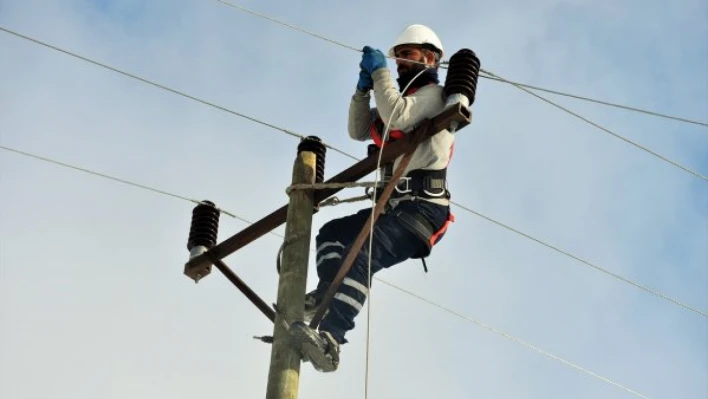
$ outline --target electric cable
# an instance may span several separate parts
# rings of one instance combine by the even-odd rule
[[[257,119],[209,102],[160,84],[155,83],[127,72],[122,71],[108,65],[92,60],[88,58],[57,47],[44,42],[18,33],[7,29],[0,26],[0,30],[35,43],[96,65],[135,79],[140,81],[173,93],[215,108],[253,121],[283,132],[291,136],[297,137],[303,139],[305,135],[296,134],[289,130]],[[325,143],[325,146],[334,150],[353,159],[358,160],[358,158]],[[700,313],[706,317],[707,313],[691,309]],[[460,205],[453,202],[450,202],[455,205]]]
[[[493,327],[441,305],[431,301],[419,295],[389,283],[380,279],[377,280],[401,292],[418,299],[441,310],[503,337],[507,339],[523,346],[574,369],[598,379],[608,384],[612,385],[636,396],[646,399],[650,399],[649,397],[589,370],[577,364],[549,352],[502,331],[497,328]]]
[[[304,139],[306,136],[281,127],[230,109],[164,85],[122,70],[106,64],[94,60],[71,51],[66,50],[37,39],[32,38],[1,26],[0,31],[2,31],[15,36],[35,43],[48,48],[95,65],[134,79],[150,85],[208,106],[271,128],[282,132],[297,138]],[[326,144],[324,145],[329,148],[346,156],[355,159],[357,158],[352,155]]]
[[[0,30],[35,43],[90,63],[110,70],[162,89],[198,102],[246,119],[259,123],[292,136],[303,139],[304,135],[294,133],[288,129],[283,128],[264,121],[259,120],[229,109],[220,105],[214,104],[196,97],[148,80],[105,64],[101,63],[41,41],[4,28],[0,26]],[[325,143],[325,146],[341,154],[358,161],[358,158],[335,147]],[[708,317],[708,313],[696,309],[682,304],[681,306],[685,307],[704,316]],[[469,211],[469,209],[451,200],[451,203]],[[663,298],[668,298],[666,295],[660,294],[653,290],[651,292]],[[557,250],[552,245],[544,244],[550,248]],[[671,299],[672,302],[679,303],[678,301]],[[597,270],[602,269],[593,265]],[[577,260],[578,257],[570,256]],[[519,232],[512,229],[512,231],[519,233]],[[638,287],[638,284],[631,284]],[[481,214],[473,213],[479,216]],[[613,275],[612,272],[607,274]],[[560,252],[566,255],[566,253]]]
[[[292,136],[304,139],[304,135],[295,133],[289,130],[229,109],[185,93],[120,70],[110,66],[90,59],[30,37],[26,36],[0,26],[0,30],[35,43],[80,59],[135,79],[173,93],[229,113],[252,121],[283,132]],[[572,111],[526,89],[518,85],[518,88],[548,103],[553,106],[578,118],[605,132],[634,146],[678,168],[703,180],[708,181],[708,177],[690,169],[626,138]],[[326,147],[331,149],[353,159],[357,158],[324,142]],[[479,70],[485,73],[490,74],[513,85],[514,83],[495,75],[488,71],[481,69]]]
[[[680,117],[634,107],[606,101],[591,98],[586,96],[582,96],[541,87],[522,83],[505,79],[501,79],[496,77],[480,75],[480,77],[509,84],[547,93],[576,99],[584,101],[626,110],[645,114],[661,118],[674,120],[690,124],[700,125],[698,126],[708,127],[708,123]],[[487,73],[485,72],[479,71],[482,73]]]
[[[450,200],[450,203],[471,214],[481,218],[554,251],[570,258],[618,280],[633,286],[667,301],[708,318],[708,312],[696,308],[655,290],[647,287],[632,280],[610,271],[596,264],[562,249],[547,242],[488,216],[456,202]],[[183,196],[169,193],[168,192],[101,173],[24,151],[2,145],[0,145],[0,149],[8,151],[54,164],[123,183],[128,185],[153,191],[157,193],[174,197],[189,201],[195,203],[202,203],[200,201]],[[240,218],[234,214],[225,210],[221,210],[226,214],[235,218]]]
[[[360,49],[335,40],[331,39],[327,37],[302,28],[268,16],[264,14],[254,11],[242,6],[222,0],[214,0],[225,5],[253,15],[263,19],[265,19],[275,23],[298,31],[317,38],[351,50],[356,51],[360,51]]]
[[[128,185],[150,191],[160,194],[188,201],[198,205],[204,202],[184,196],[172,193],[159,189],[145,185],[133,182],[120,178],[73,165],[52,159],[47,157],[41,156],[24,151],[2,145],[0,145],[0,149],[18,154],[67,168],[73,169],[82,172],[122,183]],[[221,208],[216,208],[227,215],[239,219],[245,222],[247,221],[230,212]]]
[[[478,321],[421,296],[378,277],[373,277],[377,280],[405,294],[423,301],[437,308],[503,337],[552,359],[557,361],[566,366],[570,367],[643,398],[650,399],[646,396],[588,370],[580,366],[561,357],[548,352],[500,330]],[[22,151],[0,145],[0,149],[10,151],[20,155],[26,156],[55,165],[87,173],[103,178],[123,183],[155,193],[169,196],[191,202],[195,202],[190,198],[160,190],[147,186],[122,179],[102,173],[96,172],[91,170]],[[254,222],[235,214],[230,213],[231,216],[250,225]],[[284,236],[271,230],[268,232],[280,238],[284,238]],[[312,248],[310,252],[315,252]]]
[[[304,138],[304,135],[296,134],[289,130],[249,116],[240,113],[198,98],[163,85],[152,82],[148,80],[82,56],[29,37],[7,29],[0,26],[0,30],[49,48],[102,67],[106,68],[110,70],[173,93],[229,113],[238,116],[245,118],[283,132],[291,136],[300,138]],[[674,299],[668,299],[671,301],[704,316],[708,317],[708,313],[699,310],[681,303]],[[335,151],[355,160],[360,159],[339,149],[331,145],[324,143],[325,146]],[[631,284],[637,287],[641,288],[658,296],[665,299],[669,297],[654,290],[650,290],[635,283]],[[599,266],[593,265],[591,266],[617,278],[617,275],[600,268]],[[469,211],[469,209],[451,200],[451,204],[459,206]],[[557,250],[556,248],[550,245],[544,244],[548,247]],[[570,256],[578,261],[578,257],[572,256]],[[621,278],[624,281],[630,281],[629,279]],[[563,251],[559,251],[565,255],[569,255]],[[512,229],[512,231],[519,233],[520,232]],[[479,216],[481,214],[473,213]],[[527,237],[525,234],[521,234]]]
[[[128,76],[137,79],[165,90],[171,91],[176,94],[184,96],[193,100],[195,100],[216,108],[253,121],[259,123],[263,124],[270,127],[284,132],[293,136],[302,138],[304,136],[296,134],[292,132],[264,122],[230,110],[208,102],[206,102],[197,98],[175,90],[166,87],[138,77],[134,75],[126,73],[103,64],[96,63],[98,65],[110,69],[114,71]],[[153,191],[163,194],[175,196],[175,197],[187,200],[191,202],[201,203],[201,201],[191,199],[167,193],[163,191],[152,188],[145,186],[133,184],[135,186]],[[44,45],[44,43],[39,42],[27,37],[8,30],[4,28],[0,27],[0,29],[8,33],[14,34],[18,36]],[[112,178],[105,175],[100,175],[98,176],[111,178],[111,179],[128,184],[132,184],[121,179]],[[349,157],[357,159],[351,155],[338,150],[330,146],[328,147]],[[28,155],[28,153],[19,152],[10,148],[2,146],[3,149],[20,153],[24,155]],[[513,82],[500,78],[495,75],[491,75],[497,79],[503,81],[510,84],[513,84]],[[246,220],[227,212],[226,213],[233,217],[239,218],[239,219],[244,221]],[[78,56],[80,58],[86,61],[94,63],[95,62],[85,58]],[[65,52],[65,51],[55,47],[49,46],[54,49],[60,51]],[[94,172],[85,170],[81,170],[88,173],[97,174]],[[690,123],[695,123],[695,122],[687,120],[682,120]],[[529,85],[515,84],[518,86],[527,86]],[[701,177],[704,179],[706,178],[698,174],[697,176]],[[67,54],[76,56],[75,54],[67,53]],[[691,172],[690,170],[684,168],[684,170]],[[60,164],[63,166],[68,166],[65,164]],[[674,163],[675,166],[681,166]],[[490,73],[491,72],[483,71],[486,73]],[[598,126],[593,123],[596,127],[600,127],[599,126]],[[380,158],[379,156],[379,166],[380,164]],[[642,112],[647,112],[645,111],[638,110]],[[587,122],[592,123],[592,122],[586,120]],[[570,111],[564,110],[568,113]],[[664,115],[657,115],[662,116],[667,117]],[[39,158],[39,159],[46,160],[46,159]],[[353,49],[358,51],[357,49],[351,48]],[[543,89],[541,89],[547,91],[549,90]],[[597,101],[596,99],[591,101]],[[606,130],[601,127],[601,129]],[[543,98],[538,96],[536,97]],[[635,144],[630,142],[628,143]],[[533,95],[533,93],[529,93]],[[665,160],[665,158],[661,158]]]
[[[660,159],[678,168],[703,180],[708,181],[708,177],[700,173],[681,165],[674,161],[635,142],[612,131],[574,112],[569,109],[543,97],[535,93],[530,90],[506,80],[488,71],[484,71],[484,72],[497,78],[506,81],[523,91],[559,109],[605,132]]]
[[[696,308],[655,290],[647,287],[632,280],[610,271],[591,262],[579,256],[573,254],[560,248],[510,226],[495,219],[473,210],[463,205],[455,203],[459,208],[517,234],[576,261],[592,268],[611,277],[628,284],[655,296],[703,316],[708,318],[708,312]]]
[[[495,76],[488,76],[480,75],[480,77],[494,81],[509,84],[514,84],[523,87],[553,94],[577,99],[626,110],[678,121],[708,127],[708,122],[703,122],[642,109],[601,100],[594,99],[589,97],[576,95],[564,92],[542,88],[540,87],[499,78]],[[333,39],[328,37],[285,22],[236,4],[223,0],[214,0],[222,4],[289,28],[350,50],[361,52],[361,49]],[[387,58],[394,60],[398,60],[399,58],[387,56]],[[446,69],[444,61],[440,67]],[[488,73],[481,70],[482,73]]]
[[[505,79],[487,70],[480,68],[480,72],[487,74],[499,81],[510,84],[555,107],[615,137],[676,167],[705,181],[708,181],[708,176],[703,175],[651,150],[596,123],[552,101],[545,98],[514,82]],[[354,51],[362,52],[362,50],[304,29],[243,7],[223,0],[215,0],[220,3],[268,20],[295,30],[315,37]],[[398,60],[399,58],[387,56],[387,58]],[[414,63],[425,64],[421,62],[417,62],[413,61]],[[404,59],[399,59],[404,61],[410,61]]]

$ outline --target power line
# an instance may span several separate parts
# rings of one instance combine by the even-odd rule
[[[456,202],[450,200],[450,203],[469,213],[484,219],[512,232],[535,242],[552,250],[568,257],[616,279],[670,302],[708,318],[708,312],[700,310],[659,292],[606,269],[578,256],[557,247],[544,241],[519,230]],[[327,183],[299,185],[292,185],[286,189],[288,193],[291,188],[314,188],[337,187],[349,188],[352,187],[366,187],[375,186],[376,182],[351,182],[347,183]],[[355,200],[368,199],[367,196],[354,198]],[[334,201],[335,204],[344,201]]]
[[[0,30],[51,48],[53,49],[95,64],[163,89],[216,108],[284,132],[293,136],[303,138],[303,136],[248,116],[236,112],[178,91],[169,88],[125,72],[116,69],[104,64],[99,63],[25,36],[0,27]],[[554,355],[540,349],[534,346],[495,329],[436,304],[428,300],[378,278],[376,279],[403,292],[416,297],[449,312],[523,345],[563,363],[625,390],[638,396],[645,398],[647,397],[635,391],[629,389]],[[40,157],[24,152],[6,147],[0,145],[0,148],[46,161],[52,162],[62,166],[69,167],[82,171],[152,191],[162,194],[171,196],[195,203],[202,203],[200,201],[165,192],[164,191],[141,185],[88,170]],[[618,105],[580,97],[512,82],[493,75],[494,79],[522,87],[528,87],[561,95],[565,95],[599,103],[607,105],[617,106]],[[706,124],[660,114],[624,106],[619,106],[623,108],[635,111],[648,113],[657,116],[666,117],[679,120],[690,123],[695,123],[708,126]],[[588,122],[601,129],[635,145],[637,145],[591,122],[559,106],[558,107],[567,112]],[[222,209],[222,212],[245,222],[250,223],[246,220]],[[356,157],[341,151],[333,147],[329,146],[328,147],[351,158],[357,159]],[[684,168],[679,165],[669,161],[675,165],[704,179],[704,177]],[[647,289],[628,280],[623,279],[623,281],[631,283],[638,287],[646,290]],[[597,267],[579,258],[574,258],[594,267]],[[532,239],[534,238],[514,230],[512,230],[527,237]],[[466,208],[462,208],[481,216],[483,216]],[[685,307],[687,306],[672,300],[675,303]],[[338,43],[323,37],[320,38],[336,43]],[[660,156],[658,154],[652,153],[667,161],[667,159]],[[658,293],[664,299],[671,299]],[[533,240],[548,246],[539,240]],[[531,94],[542,99],[541,97],[529,92]],[[555,247],[549,246],[551,248],[558,251]],[[561,252],[569,256],[573,256],[567,253]],[[551,102],[544,99],[545,101],[555,105]],[[228,4],[220,0],[216,0],[223,3]],[[349,47],[352,49],[358,51],[358,49]],[[489,220],[499,224],[490,218]],[[649,151],[641,147],[644,151]],[[706,314],[699,311],[698,312],[705,315]],[[486,73],[491,74],[490,72],[484,71]],[[616,277],[620,276],[610,274]]]
[[[703,180],[708,181],[708,177],[685,167],[665,157],[618,134],[564,107],[553,102],[521,86],[500,77],[486,70],[485,73],[507,82],[535,97],[540,99],[545,102],[603,131],[640,149],[658,158]]]
[[[470,317],[464,315],[434,302],[421,296],[375,276],[375,279],[399,291],[423,301],[453,315],[454,315],[523,346],[531,349],[543,355],[598,379],[642,398],[651,399],[644,395],[586,369],[576,364],[535,346],[493,327],[489,326]],[[2,149],[39,160],[111,180],[119,182],[159,194],[169,196],[191,202],[201,203],[201,202],[176,194],[171,193],[151,187],[87,169],[33,154],[12,148],[0,145],[0,149]],[[253,222],[247,219],[232,213],[227,214],[248,224],[253,224]],[[270,233],[281,238],[285,238],[280,234],[270,231]],[[222,208],[222,212],[226,213]]]
[[[654,295],[660,298],[675,304],[705,317],[708,317],[708,313],[681,302],[664,294],[628,279],[597,265],[569,252],[563,250],[544,241],[534,237],[485,215],[459,204],[455,204],[464,210],[517,234],[522,236],[539,244],[588,266],[607,275]]]
[[[148,186],[136,183],[116,177],[94,171],[89,169],[76,166],[55,160],[16,149],[0,145],[0,149],[8,151],[28,157],[55,164],[56,165],[72,169],[125,184],[164,195],[184,200],[197,204],[201,204],[203,202],[197,200]],[[220,211],[229,216],[247,222],[247,221],[228,211],[220,208]]]
[[[298,138],[303,138],[303,135],[294,133],[288,129],[283,128],[212,103],[157,83],[152,82],[148,80],[104,64],[73,53],[43,42],[12,31],[4,28],[0,26],[0,30],[74,57],[119,73],[123,75],[136,79],[140,81],[198,102],[246,119],[259,123]],[[647,288],[628,279],[619,276],[590,263],[575,256],[571,256],[572,259],[578,260],[590,266],[646,291],[707,317],[707,313],[684,304],[663,294]],[[360,159],[335,147],[328,144],[324,143],[325,146],[335,151],[355,160]],[[556,248],[549,244],[542,244],[565,255],[569,256],[569,254]],[[453,205],[456,205],[477,215],[483,216],[459,204],[452,202]],[[509,229],[530,239],[531,237],[513,229]],[[532,240],[542,243],[540,240],[534,239]],[[492,222],[493,219],[485,217]],[[500,223],[496,223],[502,226],[507,227]]]
[[[469,213],[479,217],[552,250],[614,278],[658,297],[659,298],[667,301],[708,318],[708,313],[699,309],[693,307],[675,299],[604,268],[589,261],[519,230],[506,224],[463,205],[451,201],[452,204]],[[0,145],[0,149],[8,151],[86,173],[116,181],[139,188],[192,202],[198,204],[202,202],[200,201],[144,185],[132,182],[126,180],[73,165],[6,146]],[[253,223],[228,211],[222,210],[225,214],[243,221],[247,223]]]
[[[543,355],[584,373],[639,397],[649,399],[647,396],[597,374],[585,368],[533,345],[493,327],[467,316],[431,301],[410,291],[404,289],[379,279],[383,283],[392,287],[408,295],[412,296],[444,311],[476,325],[537,352]]]
[[[559,105],[535,93],[516,83],[505,79],[487,70],[480,68],[480,72],[487,74],[499,81],[503,81],[516,87],[567,113],[580,119],[603,131],[632,145],[684,171],[704,180],[708,181],[708,177],[685,167],[671,160],[612,131],[586,118],[581,116],[565,107]],[[304,29],[243,7],[223,0],[215,0],[221,3],[256,16],[276,23],[329,42],[357,52],[362,52],[362,50]],[[415,61],[405,60],[409,63]],[[386,57],[391,58],[397,59],[394,57]]]
[[[103,63],[88,58],[75,53],[55,46],[37,39],[32,38],[14,31],[0,26],[0,30],[10,34],[73,57],[120,74],[178,95],[228,113],[274,129],[295,137],[304,138],[305,136],[292,131],[230,109],[202,99],[186,93],[155,82],[124,71]],[[326,144],[325,145],[329,148],[353,159],[353,156]]]
[[[708,123],[656,112],[591,98],[554,90],[547,89],[536,86],[511,81],[494,76],[488,76],[480,75],[480,77],[495,81],[519,86],[558,95],[618,108],[654,116],[698,125],[708,127]],[[298,31],[314,37],[334,44],[344,48],[358,52],[362,52],[361,49],[302,28],[285,22],[236,4],[222,0],[214,0],[225,5],[253,15],[258,17]],[[395,61],[396,57],[386,57]],[[406,60],[409,63],[414,61]],[[446,68],[443,64],[441,68]],[[487,71],[480,71],[485,73]]]
[[[260,18],[268,20],[275,23],[298,31],[317,38],[351,50],[356,51],[360,51],[362,50],[357,48],[335,40],[331,39],[327,37],[285,22],[279,20],[238,5],[226,1],[220,0],[214,0],[225,5],[256,16]]]
[[[0,26],[2,31],[33,42],[82,60],[143,82],[212,107],[229,113],[278,130],[295,137],[304,138],[305,136],[263,121],[229,109],[185,93],[140,77],[99,62],[49,44],[45,42],[23,35]],[[518,88],[600,129],[646,152],[691,174],[704,180],[708,181],[708,177],[701,174],[679,164],[624,137],[619,135],[600,125],[571,111],[568,109],[555,103],[520,86]],[[354,156],[325,143],[325,146],[350,158],[356,159]],[[487,70],[483,72],[492,75],[513,85],[515,84],[495,75]]]
[[[605,101],[559,91],[544,88],[532,85],[517,82],[498,78],[491,76],[480,76],[484,78],[530,89],[581,100],[608,106],[645,114],[662,118],[674,120],[691,124],[695,124],[701,126],[708,127],[708,123],[670,115],[638,108]]]

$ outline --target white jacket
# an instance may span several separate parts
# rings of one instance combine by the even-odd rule
[[[364,141],[371,139],[370,128],[371,124],[379,115],[385,124],[390,123],[389,131],[398,130],[409,133],[426,118],[433,118],[444,110],[445,101],[442,97],[443,86],[431,84],[421,87],[414,93],[404,97],[399,92],[388,68],[383,67],[373,72],[375,108],[370,108],[371,92],[363,92],[356,90],[350,101],[348,127],[349,136],[355,140]],[[454,135],[447,130],[443,130],[420,144],[414,153],[403,175],[404,176],[411,170],[419,169],[438,170],[446,168],[450,161],[452,156],[454,142]],[[449,201],[444,198],[426,200],[443,205],[448,205]],[[395,160],[394,171],[400,162],[402,155]]]

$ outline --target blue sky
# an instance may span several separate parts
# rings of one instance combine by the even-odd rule
[[[264,397],[270,348],[250,337],[271,333],[272,326],[218,271],[197,285],[181,274],[193,204],[2,151],[0,168],[0,398],[52,398]],[[510,86],[481,79],[474,108],[473,124],[458,134],[450,175],[454,201],[699,309],[708,310],[708,188],[706,182],[677,169]],[[708,5],[700,0],[597,2],[576,0],[449,2],[432,7],[430,1],[337,3],[245,2],[239,4],[358,47],[369,45],[385,50],[406,25],[423,22],[437,31],[449,53],[466,46],[476,51],[484,68],[505,78],[706,121],[708,117]],[[207,199],[253,222],[285,203],[297,139],[3,33],[0,46],[0,144],[41,155],[197,199]],[[383,272],[380,278],[567,359],[652,398],[700,399],[708,396],[708,319],[625,284],[457,207],[457,221],[429,259],[429,274],[414,260]],[[348,103],[357,81],[359,54],[224,6],[216,1],[0,1],[0,25],[302,134],[314,134],[344,151],[364,157],[367,145],[349,139],[345,131]],[[630,398],[634,396],[375,281],[371,299],[370,398]],[[708,174],[708,132],[706,128],[563,98],[549,97],[598,123],[700,173]],[[364,398],[367,317],[363,312],[343,351],[343,364],[337,373],[320,375],[304,364],[300,381],[300,398]],[[225,261],[269,303],[275,300],[277,279],[274,262],[281,239],[267,234]],[[313,227],[366,206],[367,202],[324,209],[315,218]],[[353,161],[329,150],[326,175],[331,177]],[[222,215],[220,241],[245,228],[245,223]],[[308,289],[317,278],[311,267]],[[341,196],[362,194],[354,188]]]

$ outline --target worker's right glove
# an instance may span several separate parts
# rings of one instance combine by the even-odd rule
[[[359,79],[357,85],[357,90],[361,91],[362,92],[367,92],[372,89],[373,89],[373,80],[371,76],[363,69],[361,69],[359,75]]]
[[[360,67],[370,74],[371,76],[375,70],[386,67],[386,59],[383,53],[379,50],[373,48],[369,46],[365,46],[363,49],[362,62],[361,60]]]

